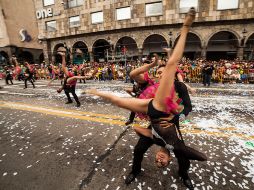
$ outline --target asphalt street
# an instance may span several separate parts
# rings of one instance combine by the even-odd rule
[[[178,167],[175,158],[168,167],[162,169],[155,166],[154,161],[156,151],[160,148],[155,145],[147,151],[142,164],[142,172],[134,182],[127,186],[123,183],[125,178],[131,170],[133,149],[139,138],[131,127],[124,124],[129,115],[129,111],[120,109],[97,97],[85,95],[81,95],[81,90],[89,88],[97,88],[103,91],[108,91],[122,97],[129,97],[122,89],[132,86],[121,81],[109,81],[105,82],[89,81],[85,84],[77,83],[77,93],[81,101],[81,107],[77,108],[74,104],[65,104],[66,98],[63,92],[59,94],[55,91],[60,87],[60,81],[54,81],[50,86],[47,81],[35,81],[35,89],[28,83],[28,89],[24,89],[23,81],[14,81],[14,85],[5,85],[3,80],[0,80],[0,101],[0,190],[86,190],[153,189],[157,190],[172,189],[186,190],[177,176]],[[254,189],[254,97],[254,86],[247,84],[213,84],[210,88],[197,84],[190,84],[197,88],[197,94],[191,96],[193,110],[188,119],[181,125],[184,138],[187,144],[205,153],[209,159],[205,162],[192,161],[189,173],[196,189],[209,190],[227,190]],[[136,119],[135,125],[146,125],[143,121]]]

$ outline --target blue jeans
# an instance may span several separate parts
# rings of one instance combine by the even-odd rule
[[[205,79],[204,81],[204,85],[205,87],[207,83],[208,86],[210,86],[211,78],[213,76],[206,74],[204,75]]]
[[[129,82],[127,81],[131,79],[130,78],[129,74],[127,74],[125,79],[125,83]]]

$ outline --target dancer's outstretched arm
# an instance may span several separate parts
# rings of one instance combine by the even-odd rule
[[[86,79],[86,76],[74,76],[72,77],[71,77],[67,79],[67,83],[69,83],[75,80],[82,79]]]
[[[27,66],[27,67],[31,73],[31,67],[29,63],[28,62],[24,62],[28,64],[26,64]]]
[[[154,99],[153,104],[155,108],[161,111],[166,111],[166,98],[170,96],[173,86],[176,69],[178,63],[182,57],[184,50],[187,35],[190,27],[195,18],[195,9],[191,8],[188,13],[187,17],[186,17],[181,30],[181,34],[179,39],[177,43],[169,60],[168,61],[166,66],[163,72],[162,77],[160,81],[160,84],[157,91]]]
[[[146,64],[142,66],[137,68],[130,72],[130,77],[138,83],[144,83],[146,82],[144,78],[144,73],[148,71],[152,68],[156,66],[157,66],[158,62],[158,55],[155,55],[155,56],[151,63],[150,64]]]
[[[19,65],[19,64],[16,57],[12,57],[11,60],[12,64],[13,62],[14,67],[20,66]]]
[[[15,72],[18,76],[21,72],[21,69],[16,57],[12,57],[11,60],[11,61],[13,64],[15,68]]]
[[[109,93],[106,93],[98,91],[95,89],[91,89],[84,91],[85,92],[83,93],[96,95],[103,98],[104,99],[108,100],[113,104],[121,108],[127,109],[131,111],[136,112],[146,113],[148,108],[148,104],[151,99],[146,99],[128,98],[122,98]]]
[[[62,69],[63,71],[66,76],[69,76],[68,70],[66,66],[65,52],[58,52],[59,56],[60,54],[62,58]]]
[[[51,64],[52,69],[56,75],[56,73],[57,73],[59,72],[55,69],[53,64]]]

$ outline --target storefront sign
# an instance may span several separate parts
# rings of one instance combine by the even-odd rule
[[[26,42],[24,41],[29,42],[32,40],[32,39],[30,35],[28,34],[27,30],[23,29],[22,28],[19,32],[19,33],[21,37],[21,42]]]
[[[53,9],[51,8],[47,8],[49,9],[44,9],[36,11],[36,15],[37,19],[42,19],[50,17],[54,16],[53,15]]]

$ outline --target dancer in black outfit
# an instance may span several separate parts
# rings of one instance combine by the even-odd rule
[[[125,89],[126,92],[133,97],[137,97],[136,89],[137,87],[137,83],[134,83],[132,89]],[[136,113],[135,112],[131,112],[128,119],[125,123],[125,125],[128,125],[133,123],[134,121],[134,120]]]
[[[13,80],[12,82],[13,76],[12,78],[12,73],[11,69],[10,69],[6,66],[4,67],[6,76],[5,81],[8,86],[9,84],[9,80],[12,85],[13,85]]]
[[[195,160],[204,161],[207,159],[205,155],[198,151],[185,145],[183,142],[181,137],[178,132],[177,127],[172,120],[176,114],[180,112],[181,105],[177,104],[177,99],[175,94],[174,85],[174,78],[178,62],[181,58],[183,53],[187,35],[190,27],[195,17],[195,9],[191,8],[184,22],[183,26],[181,30],[181,34],[173,52],[165,67],[162,77],[154,98],[149,99],[122,98],[106,93],[100,92],[94,89],[85,92],[96,95],[108,100],[120,107],[136,112],[147,113],[151,120],[152,136],[155,141],[160,141],[167,150],[169,152],[174,152],[176,156],[184,158],[190,160]],[[194,189],[187,174],[187,176],[180,176],[184,179],[184,184],[190,189]]]
[[[27,87],[27,81],[30,81],[33,86],[34,89],[35,87],[35,86],[33,82],[33,74],[31,70],[31,67],[28,62],[25,62],[24,66],[26,67],[25,74],[25,78],[24,82],[25,86],[24,89],[28,88]]]
[[[11,60],[12,63],[14,67],[14,70],[16,74],[17,78],[19,81],[24,80],[24,78],[25,78],[23,73],[20,71],[22,71],[20,65],[17,60],[16,56],[14,55],[12,55]]]
[[[148,149],[154,144],[161,146],[165,146],[162,140],[154,138],[153,139],[142,135],[141,134],[139,140],[134,149],[134,153],[132,170],[127,177],[125,181],[126,184],[130,184],[136,177],[141,171],[141,165],[143,158],[143,156]],[[188,158],[179,153],[174,151],[174,153],[177,159],[179,167],[178,172],[179,176],[182,180],[185,186],[189,188],[189,189],[193,189],[193,186],[190,179],[188,175],[188,171],[190,166],[190,162]],[[192,107],[190,99],[187,88],[184,83],[176,81],[174,82],[175,86],[175,89],[178,94],[179,98],[181,98],[183,102],[184,108],[183,112],[182,113],[187,117],[189,113],[192,109]],[[178,129],[178,133],[181,134],[179,128],[179,115],[176,115],[170,122],[175,124],[176,125]],[[161,164],[165,166],[169,163],[165,162],[167,163],[163,163]]]
[[[133,97],[139,97],[140,95],[148,86],[153,85],[154,85],[155,82],[149,77],[148,72],[149,70],[157,65],[157,59],[153,59],[150,63],[150,61],[146,61],[146,64],[131,71],[130,73],[130,77],[134,82],[132,89],[126,89],[125,91]],[[132,111],[129,117],[129,118],[125,124],[126,125],[133,123],[136,113]]]
[[[70,96],[70,92],[72,94],[77,104],[77,105],[75,106],[80,107],[81,104],[78,98],[78,97],[75,92],[76,84],[78,79],[85,79],[85,76],[74,76],[74,74],[67,69],[66,65],[65,52],[65,48],[57,50],[59,51],[58,54],[62,56],[62,69],[65,75],[63,87],[56,91],[59,93],[60,93],[63,89],[67,97],[68,101],[67,100],[66,104],[69,104],[73,102]]]
[[[72,75],[70,74],[64,78],[64,80],[63,89],[67,97],[68,101],[65,103],[68,104],[73,103],[72,99],[71,101],[70,93],[72,94],[77,104],[77,107],[80,107],[80,103],[78,97],[75,92],[76,82],[71,84],[69,83],[67,83],[68,77],[69,79]]]
[[[204,76],[203,82],[204,80],[204,85],[205,87],[207,83],[208,87],[210,86],[212,75],[214,69],[213,65],[209,62],[204,66],[203,70]]]

